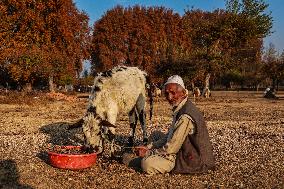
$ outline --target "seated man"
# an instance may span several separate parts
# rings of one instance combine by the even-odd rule
[[[169,172],[178,173],[202,173],[214,168],[215,164],[213,155],[212,146],[210,142],[208,133],[204,119],[201,112],[191,103],[187,97],[187,91],[185,88],[182,78],[177,75],[169,77],[165,85],[165,95],[167,100],[173,107],[173,119],[172,124],[168,131],[167,135],[149,144],[145,148],[145,155],[141,161],[141,167],[143,171],[149,174],[165,173]],[[124,162],[129,165],[131,161],[125,160],[127,156],[124,156]]]

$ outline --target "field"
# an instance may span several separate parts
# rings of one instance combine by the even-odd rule
[[[49,165],[46,151],[48,143],[57,144],[82,144],[82,129],[66,130],[67,126],[71,123],[82,117],[85,111],[87,98],[78,98],[73,102],[62,100],[52,100],[41,94],[27,97],[20,94],[0,95],[0,188],[284,188],[284,106],[283,91],[279,100],[271,100],[262,98],[261,93],[249,92],[213,92],[211,99],[197,99],[195,103],[204,114],[213,146],[217,167],[216,171],[200,175],[174,175],[170,174],[149,176],[131,169],[116,161],[100,157],[96,165],[87,169],[76,171],[58,169]],[[163,98],[155,99],[154,110],[154,126],[148,131],[161,130],[165,132],[171,121],[171,108]],[[117,140],[124,142],[129,132],[128,119],[126,115],[120,115],[118,123],[118,133]],[[141,139],[140,125],[138,131],[137,143]]]

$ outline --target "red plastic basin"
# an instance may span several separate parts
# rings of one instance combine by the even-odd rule
[[[80,169],[82,169],[90,167],[96,163],[97,155],[94,151],[94,153],[86,154],[66,154],[49,151],[48,154],[49,160],[51,165],[58,168],[75,170]],[[65,149],[81,149],[84,147],[82,146],[60,146],[60,148]]]

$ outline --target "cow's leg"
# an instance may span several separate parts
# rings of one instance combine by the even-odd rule
[[[107,112],[106,111],[106,115],[105,119],[111,124],[105,125],[109,127],[107,127],[109,140],[112,142],[114,141],[116,132],[115,131],[115,126],[117,118],[118,112],[118,108],[116,104],[117,103],[111,103],[110,101],[109,105],[110,105]]]
[[[107,121],[111,124],[107,124],[108,126],[107,128],[108,132],[108,136],[110,143],[110,157],[113,157],[115,153],[115,134],[116,134],[115,130],[115,126],[117,118],[118,112],[118,108],[116,104],[114,103],[110,103],[110,106],[107,112],[106,111],[107,118],[106,116]]]
[[[148,142],[147,133],[146,122],[145,105],[146,101],[145,97],[141,94],[140,94],[137,100],[136,104],[136,108],[138,113],[140,124],[142,129],[143,137],[143,143],[147,143]]]
[[[148,141],[147,133],[146,122],[146,117],[145,112],[143,109],[139,114],[139,119],[141,126],[143,134],[143,143],[147,143]]]
[[[116,103],[110,102],[109,101],[109,106],[106,112],[106,120],[111,124],[115,126],[116,124],[117,117],[118,113],[118,107]],[[116,131],[115,133],[115,127],[110,126],[109,128],[108,128],[111,133],[111,134],[115,135]]]
[[[133,146],[134,142],[134,139],[137,122],[138,118],[137,115],[135,106],[129,113],[130,129],[131,127],[130,135],[128,139],[128,144],[129,146]]]

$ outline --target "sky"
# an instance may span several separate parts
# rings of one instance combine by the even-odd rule
[[[136,5],[149,6],[163,6],[171,9],[175,12],[183,15],[185,9],[192,8],[199,9],[207,11],[211,11],[218,8],[223,9],[225,8],[225,0],[74,0],[75,3],[79,10],[83,10],[89,15],[90,19],[90,25],[93,26],[94,22],[102,17],[106,11],[118,5],[121,5],[125,7]],[[284,11],[283,0],[265,0],[265,2],[269,4],[268,11],[270,11],[273,18],[273,23],[272,34],[264,39],[264,47],[267,48],[270,43],[274,44],[277,51],[281,54],[284,49]]]

